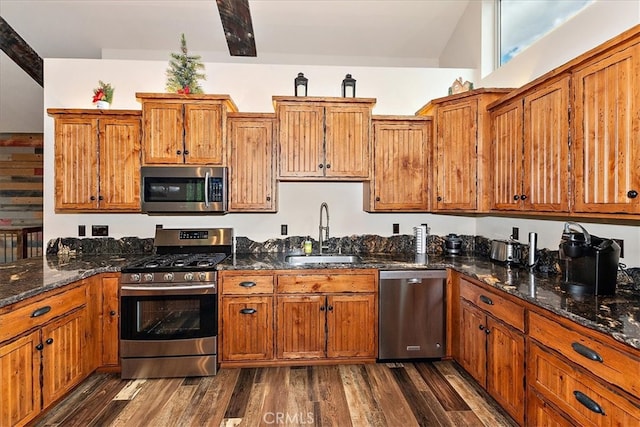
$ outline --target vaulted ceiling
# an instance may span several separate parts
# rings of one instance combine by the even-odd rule
[[[200,53],[205,61],[238,61],[262,63],[307,63],[333,65],[341,64],[379,66],[434,66],[468,4],[467,0],[112,0],[0,0],[0,16],[43,58],[61,57],[80,58],[120,57],[150,59],[167,59],[167,52],[178,50],[180,33],[185,34],[190,51]],[[242,56],[230,57],[230,50]]]

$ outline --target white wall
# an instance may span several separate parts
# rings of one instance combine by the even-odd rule
[[[475,220],[457,217],[423,214],[367,214],[362,209],[363,189],[361,183],[280,183],[279,188],[279,212],[274,214],[229,214],[222,216],[150,216],[139,214],[54,214],[54,161],[53,144],[54,120],[44,112],[45,151],[44,206],[46,241],[55,237],[76,236],[78,225],[109,224],[110,236],[117,238],[128,236],[152,237],[157,223],[167,227],[230,226],[236,228],[236,234],[260,241],[279,236],[280,224],[289,224],[289,235],[309,235],[317,239],[320,204],[325,201],[329,204],[331,235],[373,234],[392,235],[392,223],[399,223],[401,234],[411,234],[413,225],[427,222],[435,234],[475,234]],[[309,78],[309,96],[339,96],[340,84],[346,73],[352,73],[357,80],[358,97],[378,98],[373,114],[397,114],[412,115],[431,99],[445,95],[455,78],[472,79],[473,69],[416,69],[238,64],[205,63],[207,79],[202,86],[206,93],[230,94],[240,110],[249,112],[273,112],[272,95],[292,95],[294,77],[301,71]],[[113,109],[141,109],[134,92],[164,92],[166,61],[47,59],[45,63],[45,108],[95,108],[91,103],[92,89],[100,79],[115,86]]]
[[[42,133],[43,127],[41,116],[43,101],[43,89],[24,71],[9,58],[4,52],[0,51],[0,133]]]

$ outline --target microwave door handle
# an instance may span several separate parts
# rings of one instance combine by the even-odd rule
[[[209,208],[210,204],[209,199],[209,192],[208,194],[209,188],[209,180],[210,174],[211,173],[207,172],[205,174],[205,191],[204,195],[205,199],[205,207],[208,208]]]

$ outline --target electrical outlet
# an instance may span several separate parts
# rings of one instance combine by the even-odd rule
[[[399,234],[399,225],[398,223],[394,223],[393,226],[393,234]]]
[[[286,236],[288,233],[288,228],[287,224],[282,224],[281,227],[281,235]]]
[[[623,258],[624,256],[624,241],[621,239],[611,239],[614,240],[620,247],[620,258]]]
[[[519,228],[517,227],[512,227],[512,231],[511,238],[514,240],[518,240],[519,238]]]
[[[104,237],[108,236],[108,225],[92,225],[92,236]]]
[[[84,225],[78,225],[78,235],[79,237],[83,237],[86,236],[86,226]]]

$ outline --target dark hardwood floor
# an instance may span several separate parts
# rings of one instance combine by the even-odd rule
[[[214,377],[141,380],[121,380],[117,374],[94,374],[36,422],[36,426],[302,426],[508,426],[516,425],[453,361],[300,367],[271,367],[267,368],[223,369]]]

